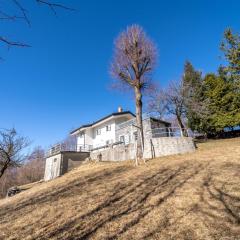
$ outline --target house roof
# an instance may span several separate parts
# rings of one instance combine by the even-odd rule
[[[149,118],[152,119],[154,121],[160,122],[166,124],[167,125],[171,125],[171,123],[157,118],[151,117]]]
[[[117,116],[130,114],[131,115],[134,117],[135,117],[135,113],[134,115],[131,111],[124,111],[122,112],[115,112],[104,117],[90,124],[85,124],[74,130],[69,133],[72,134],[73,134],[80,130],[84,128],[91,127],[102,121],[103,121],[111,117]]]

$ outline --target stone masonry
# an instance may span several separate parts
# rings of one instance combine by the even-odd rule
[[[154,138],[146,139],[145,141],[144,154],[144,158],[147,159],[159,157],[169,155],[186,153],[187,152],[191,152],[195,150],[195,146],[192,137],[161,137],[159,138]],[[104,149],[95,150],[90,153],[90,157],[92,160],[113,161],[117,161],[130,160],[135,158],[136,154],[136,145],[132,143],[126,145],[123,143],[118,145],[109,147]]]

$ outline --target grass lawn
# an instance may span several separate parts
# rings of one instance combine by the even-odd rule
[[[0,239],[120,239],[159,239],[174,240],[179,239],[200,240],[240,240],[240,137],[235,139],[217,140],[199,144],[196,152],[187,154],[164,157],[148,161],[146,165],[142,164],[138,167],[134,167],[132,162],[112,163],[94,163],[86,164],[50,182],[37,184],[31,188],[11,198],[0,200]]]

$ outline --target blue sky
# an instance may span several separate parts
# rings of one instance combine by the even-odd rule
[[[120,104],[125,110],[134,110],[134,103],[130,94],[125,94],[110,90],[111,78],[108,71],[113,49],[113,42],[117,35],[129,25],[136,23],[141,25],[157,45],[159,52],[158,64],[153,78],[163,86],[170,80],[176,80],[180,78],[185,60],[190,60],[197,69],[207,72],[215,72],[220,63],[222,63],[219,47],[225,28],[230,27],[239,33],[240,25],[240,1],[213,1],[189,1],[132,0],[110,1],[104,0],[100,1],[94,0],[83,1],[77,0],[60,1],[78,10],[74,12],[59,10],[57,16],[45,7],[36,5],[25,0],[25,5],[28,9],[31,20],[31,28],[22,22],[1,22],[1,34],[10,38],[26,42],[33,47],[27,49],[7,48],[1,45],[0,54],[6,60],[0,63],[1,79],[1,89],[0,98],[1,106],[0,127],[7,128],[14,127],[22,134],[29,137],[33,141],[32,146],[39,145],[45,147],[65,137],[70,130],[84,123],[88,123],[115,111]]]

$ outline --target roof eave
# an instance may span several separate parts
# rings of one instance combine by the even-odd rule
[[[79,130],[84,130],[97,124],[103,121],[109,119],[107,118],[111,118],[115,116],[126,115],[128,114],[134,116],[132,117],[136,117],[135,114],[134,114],[130,111],[124,111],[126,112],[113,113],[102,118],[95,122],[91,124],[84,125],[70,132],[70,136],[71,134],[72,136],[77,134],[81,131]]]

